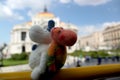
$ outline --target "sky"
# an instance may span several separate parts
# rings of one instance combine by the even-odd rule
[[[31,21],[31,16],[41,12],[43,11],[45,4],[47,7],[49,12],[53,13],[56,17],[59,17],[62,22],[71,23],[77,26],[78,27],[79,33],[78,33],[80,36],[89,34],[96,31],[102,30],[104,29],[106,25],[117,24],[115,23],[120,23],[120,0],[0,0],[0,44],[5,43],[9,43],[10,41],[10,33],[14,25],[19,24],[25,23],[26,22]]]

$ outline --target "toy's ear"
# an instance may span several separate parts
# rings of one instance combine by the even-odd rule
[[[48,26],[47,30],[50,32],[53,27],[55,26],[55,22],[53,20],[49,20],[48,22]]]
[[[35,44],[32,46],[32,51],[34,51],[38,46],[39,45]]]

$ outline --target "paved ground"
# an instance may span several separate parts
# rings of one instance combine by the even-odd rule
[[[78,59],[80,61],[80,65],[83,66],[97,65],[98,64],[98,60],[97,59],[93,59],[91,58],[90,60],[86,62],[84,58],[81,59],[72,57],[70,56],[68,56],[64,67],[67,68],[72,67],[76,67]],[[109,59],[105,60],[107,59],[102,59],[101,62],[101,64],[111,64],[120,63],[120,61],[114,60],[114,61],[111,59]]]
[[[15,66],[3,67],[0,68],[0,73],[5,72],[9,72],[20,71],[24,71],[31,70],[29,66],[27,65],[29,64],[24,64],[26,65],[19,65]]]

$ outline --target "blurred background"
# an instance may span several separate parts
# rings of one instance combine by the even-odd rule
[[[36,42],[32,42],[29,37],[29,29],[34,25],[41,25],[39,26],[45,29],[46,29],[49,20],[54,20],[55,22],[55,26],[62,27],[66,29],[70,29],[76,32],[78,37],[76,44],[73,46],[68,46],[67,48],[68,56],[65,64],[63,68],[77,67],[84,66],[95,65],[120,63],[120,10],[120,6],[119,8],[120,1],[118,0],[0,0],[0,64],[1,68],[0,71],[2,72],[6,71],[11,71],[18,70],[14,68],[18,65],[17,67],[23,67],[19,70],[30,70],[29,66],[28,65],[28,61],[29,55],[31,52],[32,45]]]

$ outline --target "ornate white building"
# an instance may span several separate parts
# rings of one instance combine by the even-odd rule
[[[59,21],[61,20],[53,14],[47,11],[46,7],[44,10],[44,11],[33,16],[32,15],[32,20],[29,22],[24,23],[22,24],[18,24],[14,26],[11,32],[11,37],[10,44],[8,49],[8,53],[12,54],[17,53],[27,52],[31,52],[31,48],[34,43],[34,42],[31,41],[29,37],[29,30],[31,27],[31,26],[35,25],[39,25],[44,28],[47,28],[48,21],[50,20],[54,20],[55,22],[55,26],[59,26],[64,28],[66,29],[70,29],[76,32],[77,34],[78,30],[77,27],[74,25],[69,23],[69,24]],[[68,49],[68,53],[70,53],[76,50],[77,42],[74,46],[66,48]]]
[[[105,49],[104,48],[104,43],[105,45],[104,41],[102,31],[98,31],[98,32],[91,33],[91,34],[80,38],[79,41],[80,39],[80,48],[86,51],[95,50]]]
[[[106,47],[107,47],[111,49],[111,48],[116,49],[120,49],[120,21],[119,23],[113,24],[106,27],[103,32],[104,40],[104,41],[106,44],[105,43]]]

